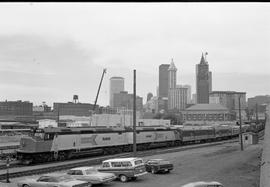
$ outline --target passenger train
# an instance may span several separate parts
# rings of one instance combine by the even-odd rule
[[[17,151],[17,160],[19,160],[25,164],[47,162],[58,160],[65,160],[81,156],[113,154],[132,151],[133,139],[133,133],[132,128],[97,128],[91,127],[57,128],[49,127],[51,128],[37,129],[32,136],[22,137],[20,143],[20,147]],[[239,126],[233,125],[217,125],[215,126],[191,126],[169,127],[136,127],[136,134],[137,150],[147,150],[152,148],[178,146],[185,144],[205,142],[227,139],[239,136]],[[241,132],[246,132],[248,128],[244,125]]]

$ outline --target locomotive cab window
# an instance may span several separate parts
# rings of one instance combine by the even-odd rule
[[[44,138],[44,133],[35,133],[34,136],[35,137],[43,140]]]
[[[54,136],[54,134],[50,133],[45,133],[44,138],[44,140],[53,140]]]

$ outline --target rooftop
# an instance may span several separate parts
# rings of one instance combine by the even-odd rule
[[[116,77],[112,77],[109,79],[125,79],[123,77],[119,77],[115,76]]]
[[[213,91],[209,93],[212,94],[219,93],[228,94],[246,94],[246,92],[242,92],[232,91]]]
[[[228,109],[220,104],[195,104],[197,105],[192,105],[192,106],[186,109],[186,111],[203,111],[201,110],[207,111],[212,110],[210,111],[215,111],[219,110],[220,112],[220,110],[225,111],[225,110],[227,111]]]

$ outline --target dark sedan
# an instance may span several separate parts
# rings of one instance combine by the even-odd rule
[[[153,173],[153,174],[161,172],[165,173],[165,172],[169,173],[173,168],[173,164],[172,164],[168,161],[161,159],[150,159],[145,162],[146,170],[147,171]]]

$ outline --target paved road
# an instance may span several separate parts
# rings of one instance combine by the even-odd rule
[[[137,179],[139,180],[126,183],[122,183],[118,181],[114,181],[109,184],[102,185],[102,187],[117,187],[115,186],[135,187],[139,186],[146,187],[178,187],[189,182],[204,180],[213,180],[218,181],[229,187],[259,187],[259,165],[261,149],[262,148],[261,144],[248,146],[243,152],[240,151],[240,147],[238,143],[230,143],[213,147],[199,148],[199,149],[183,151],[175,153],[169,153],[155,156],[155,158],[163,158],[171,161],[174,165],[175,169],[169,174],[148,174]],[[0,183],[1,187],[16,187],[16,181],[21,180],[21,178],[16,179],[11,179],[12,184],[8,184]],[[149,158],[148,156],[143,159]]]

